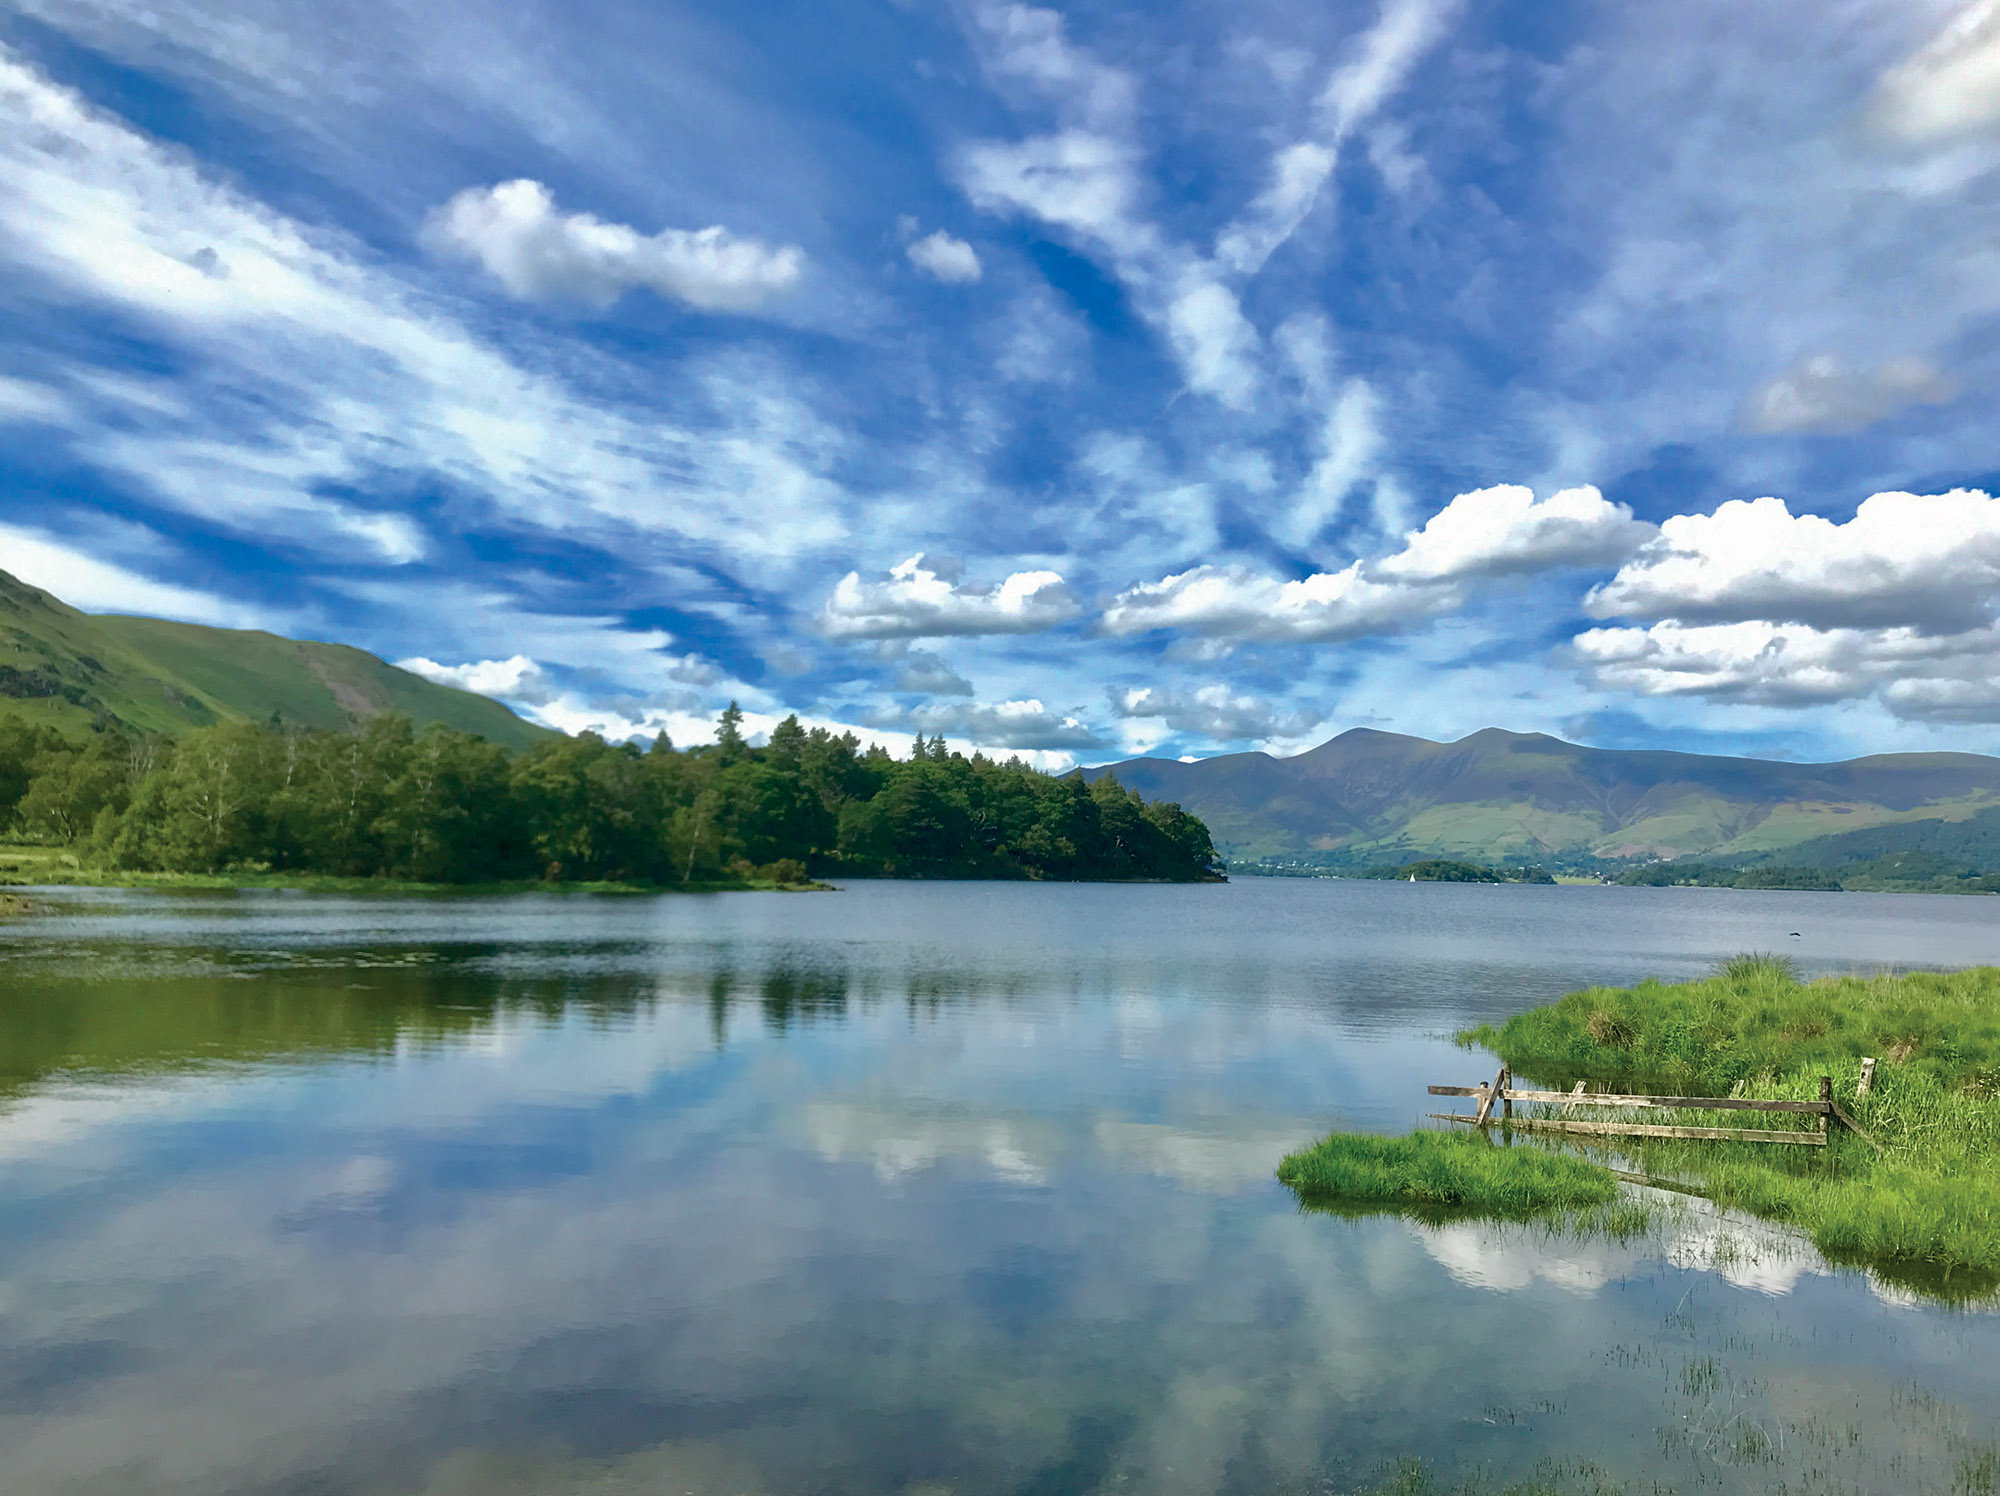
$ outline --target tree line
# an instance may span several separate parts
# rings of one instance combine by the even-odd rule
[[[18,718],[0,718],[0,824],[17,836],[70,848],[93,866],[134,871],[204,873],[280,871],[429,882],[620,881],[689,886],[752,880],[799,882],[812,875],[1199,880],[1220,875],[1206,825],[1174,804],[1146,801],[1105,773],[1093,782],[954,751],[920,734],[908,759],[787,717],[760,747],[747,743],[734,702],[720,717],[715,743],[676,749],[662,733],[648,748],[581,733],[511,754],[480,737],[389,713],[345,731],[302,731],[279,723],[213,725],[170,740],[98,733],[81,742]]]

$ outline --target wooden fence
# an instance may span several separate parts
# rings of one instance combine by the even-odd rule
[[[1832,1077],[1821,1077],[1817,1101],[1768,1100],[1731,1097],[1656,1096],[1588,1091],[1582,1081],[1570,1092],[1514,1088],[1510,1068],[1503,1064],[1492,1082],[1470,1087],[1430,1085],[1430,1095],[1477,1097],[1476,1113],[1431,1113],[1432,1118],[1484,1128],[1493,1124],[1496,1103],[1500,1109],[1499,1125],[1514,1129],[1599,1136],[1734,1141],[1826,1147],[1830,1123],[1837,1122],[1873,1145],[1874,1141],[1833,1097]],[[1567,1114],[1579,1106],[1594,1108],[1674,1109],[1802,1114],[1817,1121],[1811,1130],[1784,1130],[1570,1120]],[[1515,1102],[1561,1105],[1565,1115],[1513,1118]],[[1875,1068],[1873,1060],[1864,1060],[1858,1094],[1868,1094]]]

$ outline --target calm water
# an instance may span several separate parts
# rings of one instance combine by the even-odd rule
[[[1421,1454],[1447,1476],[1590,1462],[1640,1490],[1977,1490],[1982,1452],[2000,1424],[2000,1313],[1944,1309],[1825,1263],[1779,1232],[1693,1213],[1637,1244],[1566,1243],[1533,1230],[1304,1214],[1270,1175],[1281,1153],[1337,1124],[1401,1131],[1431,1107],[1425,1082],[1483,1078],[1448,1033],[1592,982],[1690,975],[1741,949],[1785,950],[1813,971],[2000,961],[2000,899],[1249,880],[1210,888],[862,884],[835,895],[448,901],[62,892],[63,915],[0,926],[0,1490],[39,1493],[656,1493],[1323,1492],[1368,1483],[1387,1460]]]

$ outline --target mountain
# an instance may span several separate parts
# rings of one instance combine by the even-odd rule
[[[525,747],[550,735],[489,698],[435,684],[352,647],[133,616],[86,614],[0,571],[0,708],[72,731],[103,722],[143,733],[175,733],[220,721],[281,719],[304,728],[339,728],[384,711],[402,711],[420,724],[435,722],[478,734],[512,750]]]
[[[1425,856],[1498,860],[1629,860],[1704,855],[1756,857],[1820,838],[1906,823],[1966,821],[2000,802],[2000,759],[1960,753],[1890,754],[1822,765],[1670,752],[1594,749],[1543,735],[1488,729],[1450,743],[1357,728],[1294,758],[1247,753],[1189,762],[1139,758],[1105,767],[1149,798],[1175,800],[1207,822],[1219,848],[1233,861],[1275,859],[1348,866]]]

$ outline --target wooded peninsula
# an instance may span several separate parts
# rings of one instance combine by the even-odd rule
[[[1175,804],[1146,801],[1107,774],[1092,782],[956,751],[919,735],[908,759],[787,717],[761,747],[748,744],[732,702],[712,743],[676,749],[662,733],[648,748],[589,735],[554,738],[514,753],[473,734],[383,713],[349,730],[295,730],[281,723],[212,725],[170,739],[97,732],[82,740],[20,718],[0,717],[0,827],[31,843],[67,849],[76,868],[111,880],[152,875],[315,876],[463,885],[530,881],[680,887],[797,885],[825,875],[1200,882],[1222,877],[1207,826]]]

